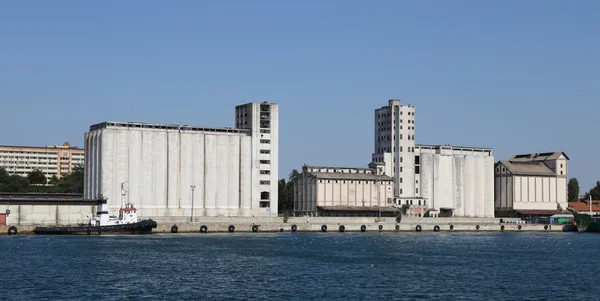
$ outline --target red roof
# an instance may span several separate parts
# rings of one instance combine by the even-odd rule
[[[587,202],[568,202],[568,206],[572,208],[576,211],[578,212],[583,211],[588,211],[590,210],[589,201]],[[597,201],[593,200],[595,201],[592,201],[592,211],[600,211],[600,205],[594,205]]]

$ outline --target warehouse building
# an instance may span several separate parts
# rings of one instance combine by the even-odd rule
[[[387,106],[375,110],[375,136],[371,167],[379,166],[385,174],[394,178],[394,193],[397,204],[405,207],[407,212],[414,212],[413,208],[419,203],[424,204],[418,216],[443,214],[445,216],[468,217],[494,217],[494,178],[493,174],[494,160],[491,148],[469,147],[442,145],[426,145],[416,144],[416,108],[411,105],[401,105],[400,100],[391,99]]]
[[[391,206],[393,198],[393,178],[378,173],[377,169],[315,166],[303,165],[301,174],[294,180],[294,206],[296,215],[323,216],[393,216],[398,209]]]
[[[495,194],[495,208],[497,216],[508,216],[519,215],[523,216],[542,215],[551,215],[563,212],[568,206],[568,193],[567,189],[568,173],[568,156],[563,152],[551,152],[545,153],[524,154],[513,156],[506,160],[502,160],[495,164],[494,176]]]
[[[139,210],[141,217],[166,217],[235,216],[273,216],[277,215],[278,193],[278,105],[265,102],[237,106],[235,110],[235,128],[219,128],[125,122],[105,122],[93,125],[85,135],[86,172],[84,198],[108,197],[109,209],[117,209],[120,205],[120,184],[125,183],[129,199]]]

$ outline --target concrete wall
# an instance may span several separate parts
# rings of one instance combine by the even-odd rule
[[[96,212],[96,206],[84,205],[86,206],[76,205],[0,205],[0,212],[5,212],[8,208],[11,214],[7,216],[7,225],[75,225],[84,223],[87,224],[91,218],[95,216]]]

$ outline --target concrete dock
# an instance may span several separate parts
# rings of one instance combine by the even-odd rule
[[[203,229],[207,233],[246,232],[397,232],[430,232],[434,231],[447,232],[475,232],[479,231],[494,232],[555,232],[576,231],[575,227],[571,225],[553,225],[521,223],[517,220],[502,220],[498,218],[403,218],[400,223],[396,223],[395,218],[383,218],[379,220],[372,217],[290,217],[285,223],[282,217],[260,218],[219,217],[217,218],[196,218],[192,221],[188,218],[176,218],[172,219],[162,218],[155,219],[159,225],[152,233],[201,233]],[[34,228],[38,225],[11,225],[17,227],[17,235],[26,234],[32,234]],[[6,235],[10,226],[0,226],[0,235]]]

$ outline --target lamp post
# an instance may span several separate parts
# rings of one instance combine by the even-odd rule
[[[193,217],[194,201],[194,191],[196,186],[194,185],[190,185],[191,189],[191,218],[190,222],[193,222]]]

